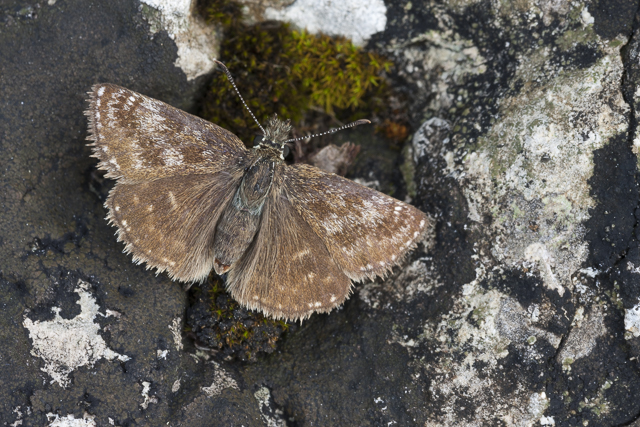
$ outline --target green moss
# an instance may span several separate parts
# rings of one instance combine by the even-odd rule
[[[384,96],[389,91],[381,74],[390,68],[392,63],[378,55],[354,46],[349,40],[293,30],[286,24],[269,23],[252,26],[243,25],[241,18],[240,7],[226,0],[208,1],[201,9],[209,21],[217,21],[225,31],[220,51],[220,60],[227,65],[247,103],[262,124],[273,112],[298,124],[309,110],[321,111],[345,121],[361,118],[385,107]],[[257,129],[223,73],[216,73],[203,107],[203,117],[237,134],[246,141],[251,140]]]
[[[220,352],[226,357],[236,357],[244,361],[255,361],[257,355],[261,352],[271,353],[275,349],[277,341],[283,333],[290,329],[290,325],[281,320],[274,320],[266,318],[262,314],[244,309],[228,295],[221,280],[213,272],[206,283],[198,287],[193,287],[192,295],[193,299],[187,318],[188,326],[199,344]]]
[[[228,0],[217,0],[215,1],[200,1],[198,5],[199,11],[202,16],[204,16],[208,23],[216,23],[227,29],[233,26],[241,25],[242,15],[242,7],[234,1]]]
[[[567,357],[562,360],[562,367],[563,371],[567,372],[571,371],[571,366],[574,362],[574,359],[570,357]]]

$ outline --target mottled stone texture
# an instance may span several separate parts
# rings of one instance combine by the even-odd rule
[[[165,32],[152,33],[136,1],[4,1],[0,6],[0,206],[0,425],[42,426],[56,418],[83,418],[96,425],[248,425],[421,425],[438,426],[519,425],[593,426],[632,425],[640,415],[640,325],[637,316],[640,299],[640,251],[637,232],[640,71],[640,38],[636,2],[626,1],[397,1],[387,3],[387,28],[368,43],[396,60],[393,81],[409,95],[415,134],[411,141],[417,193],[413,203],[437,220],[434,245],[420,250],[387,281],[360,285],[343,309],[327,315],[315,315],[282,341],[277,351],[253,364],[208,360],[181,336],[186,299],[179,285],[131,263],[106,222],[103,201],[111,181],[100,179],[86,144],[85,93],[96,82],[112,82],[190,110],[202,88],[202,80],[190,81],[174,65],[177,49]],[[75,318],[88,312],[76,290],[82,282],[103,314],[82,321],[90,330],[94,321],[108,349],[129,360],[101,358],[70,371],[68,388],[52,382],[43,360],[33,355],[34,343],[23,323],[52,322]]]

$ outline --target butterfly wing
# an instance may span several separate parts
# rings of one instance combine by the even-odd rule
[[[170,176],[215,173],[235,167],[246,158],[248,151],[237,137],[223,128],[154,99],[112,84],[100,84],[92,87],[90,94],[90,107],[85,113],[89,118],[89,139],[93,148],[93,156],[100,160],[98,167],[107,171],[106,177],[119,179],[122,183],[144,182]]]
[[[213,265],[212,242],[217,221],[233,194],[242,177],[244,165],[248,160],[248,151],[239,139],[224,129],[161,102],[115,85],[94,85],[88,112],[90,135],[94,154],[100,161],[98,166],[108,172],[106,176],[118,179],[105,204],[109,211],[108,217],[117,227],[118,238],[126,244],[125,251],[133,254],[134,261],[147,263],[149,268],[157,268],[158,272],[167,271],[170,277],[184,281],[196,281],[206,278]]]
[[[328,312],[338,305],[342,304],[351,292],[351,280],[344,274],[327,249],[324,243],[296,210],[285,195],[282,179],[282,165],[277,171],[269,198],[265,204],[258,233],[246,253],[229,271],[227,279],[227,288],[233,297],[242,304],[252,309],[257,309],[272,317],[296,320],[305,318],[315,312]]]
[[[356,281],[377,276],[383,276],[423,239],[430,225],[427,216],[416,208],[384,194],[341,177],[304,164],[298,164],[285,168],[284,185],[285,193],[298,213],[323,242],[329,252],[346,276]]]

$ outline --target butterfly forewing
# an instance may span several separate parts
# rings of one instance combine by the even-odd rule
[[[248,156],[248,151],[237,137],[223,128],[154,99],[112,84],[100,84],[93,87],[90,93],[90,106],[86,113],[89,118],[89,140],[93,140],[93,156],[100,160],[99,168],[108,171],[106,177],[117,178],[121,182],[142,182],[168,176],[213,173],[237,167]]]
[[[304,220],[286,197],[283,190],[284,165],[279,165],[274,178],[274,184],[264,209],[259,230],[252,244],[242,258],[233,266],[228,275],[227,287],[234,298],[244,305],[259,310],[272,317],[296,320],[307,317],[314,312],[328,312],[345,301],[351,290],[351,281],[341,270],[330,254],[322,240]]]
[[[299,214],[322,240],[331,256],[349,278],[357,281],[378,276],[383,276],[423,239],[428,226],[428,219],[425,214],[412,206],[352,181],[307,165],[299,164],[285,168],[284,185],[286,194]]]
[[[156,100],[111,84],[93,86],[88,113],[94,156],[100,159],[99,168],[109,171],[107,177],[117,178],[118,182],[110,194],[106,206],[109,210],[108,218],[117,226],[119,240],[124,241],[126,251],[132,253],[135,261],[146,263],[160,272],[166,270],[172,278],[188,282],[200,280],[208,275],[213,264],[212,242],[218,218],[233,195],[241,179],[245,165],[249,162],[249,153],[238,138],[224,129]]]

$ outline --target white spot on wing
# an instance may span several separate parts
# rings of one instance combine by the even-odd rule
[[[166,166],[178,166],[183,164],[183,155],[177,149],[173,148],[168,148],[163,151],[161,156]]]
[[[105,90],[105,89],[104,85],[103,87],[100,87],[97,92],[97,95],[100,97],[104,94]]]

